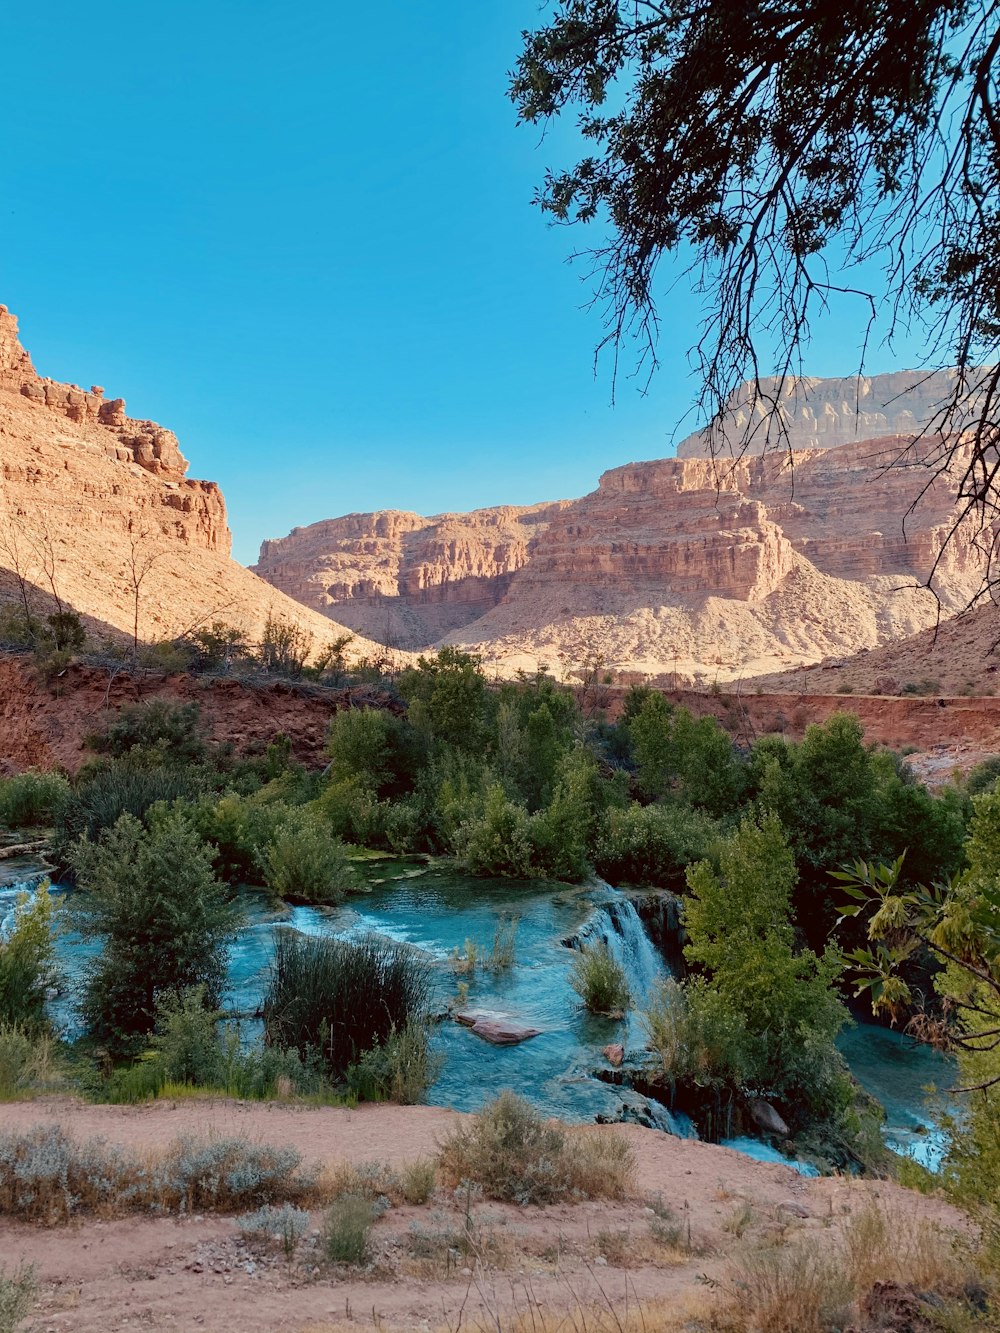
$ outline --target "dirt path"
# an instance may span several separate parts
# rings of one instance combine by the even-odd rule
[[[735,1242],[734,1219],[746,1216],[749,1234],[836,1226],[875,1196],[905,1216],[918,1212],[949,1227],[961,1221],[947,1206],[883,1183],[804,1179],[785,1166],[760,1164],[723,1147],[675,1139],[660,1132],[625,1126],[610,1131],[626,1135],[636,1149],[641,1196],[634,1200],[526,1208],[484,1203],[474,1206],[472,1251],[466,1246],[465,1202],[440,1191],[427,1206],[392,1208],[374,1227],[374,1261],[367,1271],[332,1270],[314,1261],[322,1219],[318,1213],[296,1264],[246,1248],[230,1218],[88,1220],[62,1229],[0,1222],[0,1244],[7,1267],[24,1260],[35,1264],[44,1291],[34,1327],[43,1333],[111,1333],[138,1328],[180,1332],[252,1333],[361,1327],[395,1329],[486,1326],[490,1310],[568,1309],[580,1304],[666,1299],[680,1309],[704,1299],[699,1275],[716,1271]],[[244,1135],[256,1141],[295,1145],[308,1161],[357,1163],[377,1159],[395,1165],[433,1153],[440,1138],[460,1117],[444,1109],[367,1106],[355,1110],[187,1100],[141,1107],[101,1107],[58,1099],[0,1107],[0,1131],[22,1130],[39,1123],[58,1122],[80,1138],[94,1135],[137,1148],[162,1146],[181,1134]],[[668,1204],[675,1236],[667,1244],[650,1205]]]

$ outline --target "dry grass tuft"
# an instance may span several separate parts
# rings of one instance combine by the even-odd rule
[[[592,1129],[568,1129],[553,1121],[547,1121],[528,1103],[507,1090],[469,1122],[454,1129],[441,1145],[438,1164],[445,1185],[456,1187],[467,1181],[480,1186],[489,1198],[514,1202],[542,1204],[573,1198],[620,1198],[628,1196],[634,1187],[635,1157],[629,1142],[612,1131]]]

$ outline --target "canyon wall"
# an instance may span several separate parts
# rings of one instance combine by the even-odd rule
[[[711,428],[697,431],[677,445],[678,458],[712,457],[729,458],[758,454],[774,449],[790,451],[838,447],[890,435],[910,437],[932,427],[954,400],[959,407],[949,425],[956,429],[970,420],[978,409],[981,398],[973,371],[971,384],[960,390],[956,370],[902,371],[879,375],[826,379],[790,376],[743,383],[728,401],[722,419]]]
[[[895,463],[910,436],[892,435],[833,447],[748,455],[724,461],[698,456],[631,464],[604,473],[596,491],[573,502],[428,517],[394,513],[353,515],[304,528],[263,546],[257,572],[288,593],[372,637],[417,650],[448,642],[474,647],[500,673],[544,667],[569,676],[597,657],[615,670],[700,684],[782,670],[899,641],[967,605],[980,591],[986,563],[971,526],[951,532],[956,520],[953,482],[945,476],[927,485],[932,439],[919,447],[906,467]]]
[[[174,434],[153,422],[128,418],[122,398],[107,398],[98,385],[88,391],[38,376],[19,338],[17,321],[5,306],[0,306],[0,601],[14,596],[18,573],[30,586],[42,614],[54,608],[53,586],[60,600],[76,609],[96,634],[131,635],[135,616],[134,576],[140,575],[139,634],[143,640],[161,640],[216,619],[258,639],[269,614],[301,627],[321,646],[336,635],[338,627],[256,577],[230,558],[230,536],[223,497],[216,483],[187,478],[187,465]]]

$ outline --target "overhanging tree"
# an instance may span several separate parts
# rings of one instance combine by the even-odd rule
[[[918,451],[929,478],[952,474],[962,512],[985,530],[996,512],[1000,416],[1000,110],[995,106],[1000,65],[999,5],[988,0],[844,0],[557,0],[544,26],[528,33],[509,88],[521,120],[542,125],[575,108],[589,152],[573,165],[548,171],[537,201],[559,223],[604,223],[610,234],[590,251],[594,291],[616,367],[623,341],[637,337],[639,366],[655,369],[663,259],[676,259],[703,297],[703,325],[692,353],[701,384],[699,403],[719,433],[726,401],[744,379],[754,382],[765,405],[776,409],[792,375],[799,373],[813,318],[836,296],[857,297],[862,330],[887,310],[889,339],[905,326],[923,328],[928,366],[955,365],[959,373]],[[916,441],[900,457],[913,462]],[[972,427],[962,446],[956,432]]]

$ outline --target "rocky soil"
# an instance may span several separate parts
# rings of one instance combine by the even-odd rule
[[[143,1327],[179,1333],[262,1333],[347,1328],[496,1328],[496,1314],[538,1312],[578,1311],[581,1305],[634,1309],[636,1301],[665,1301],[680,1315],[705,1305],[704,1277],[717,1275],[740,1240],[801,1237],[813,1231],[831,1241],[845,1220],[877,1198],[892,1216],[922,1217],[947,1228],[963,1224],[947,1205],[882,1182],[803,1178],[784,1166],[760,1164],[727,1149],[626,1125],[607,1131],[627,1135],[639,1158],[635,1199],[522,1208],[438,1193],[426,1205],[391,1207],[374,1226],[371,1261],[363,1268],[330,1267],[319,1251],[320,1214],[294,1261],[242,1241],[232,1219],[216,1216],[84,1221],[67,1228],[45,1229],[2,1220],[0,1239],[6,1263],[33,1262],[43,1290],[34,1328],[55,1333],[108,1333]],[[353,1111],[187,1100],[135,1108],[100,1107],[67,1101],[9,1104],[0,1108],[0,1129],[12,1130],[57,1120],[79,1137],[101,1135],[111,1142],[154,1148],[184,1133],[242,1134],[261,1142],[295,1144],[308,1160],[330,1165],[379,1160],[396,1166],[431,1154],[457,1116],[433,1107],[366,1106]]]

